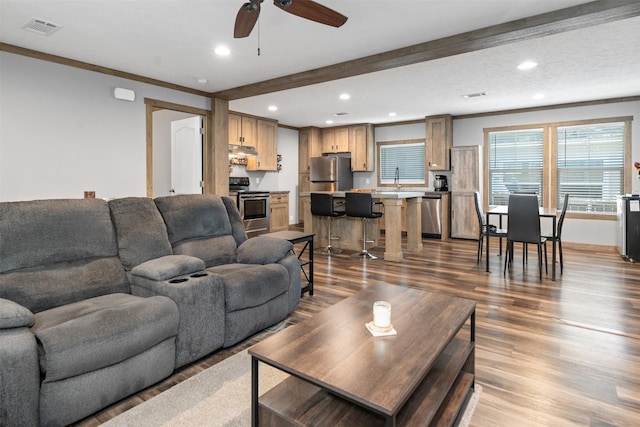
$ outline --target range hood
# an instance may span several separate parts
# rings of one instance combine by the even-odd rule
[[[229,154],[233,155],[242,156],[257,156],[257,152],[255,148],[256,147],[241,145],[229,144],[228,148],[229,150]]]

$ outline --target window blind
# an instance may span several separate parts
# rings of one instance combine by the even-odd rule
[[[425,184],[425,142],[420,142],[416,143],[380,144],[380,184],[393,184],[397,167],[398,169],[401,184]]]
[[[544,128],[531,129],[489,132],[489,204],[493,206],[502,205],[508,205],[509,194],[516,192],[535,192],[538,196],[539,205],[543,199],[544,137]]]
[[[620,122],[596,124],[558,127],[557,132],[557,206],[561,206],[565,192],[570,194],[569,211],[616,213],[616,197],[624,192],[624,144],[625,122]]]

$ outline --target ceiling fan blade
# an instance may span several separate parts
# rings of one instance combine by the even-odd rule
[[[260,12],[260,1],[256,2],[252,1],[242,5],[236,17],[234,29],[234,38],[243,38],[249,35],[257,22]]]
[[[329,8],[311,0],[274,0],[274,4],[281,9],[297,16],[317,22],[335,27],[340,27],[347,21],[347,17]]]

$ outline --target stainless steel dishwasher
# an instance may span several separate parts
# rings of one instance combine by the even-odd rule
[[[442,195],[431,193],[426,193],[422,198],[421,211],[422,233],[423,237],[430,237],[441,238],[442,230]]]

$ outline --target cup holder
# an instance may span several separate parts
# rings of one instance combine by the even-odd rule
[[[193,278],[198,278],[208,276],[208,274],[204,272],[200,273],[196,273],[191,275],[190,277]]]
[[[177,279],[173,279],[168,282],[174,284],[182,283],[188,281],[188,278],[179,278]]]

